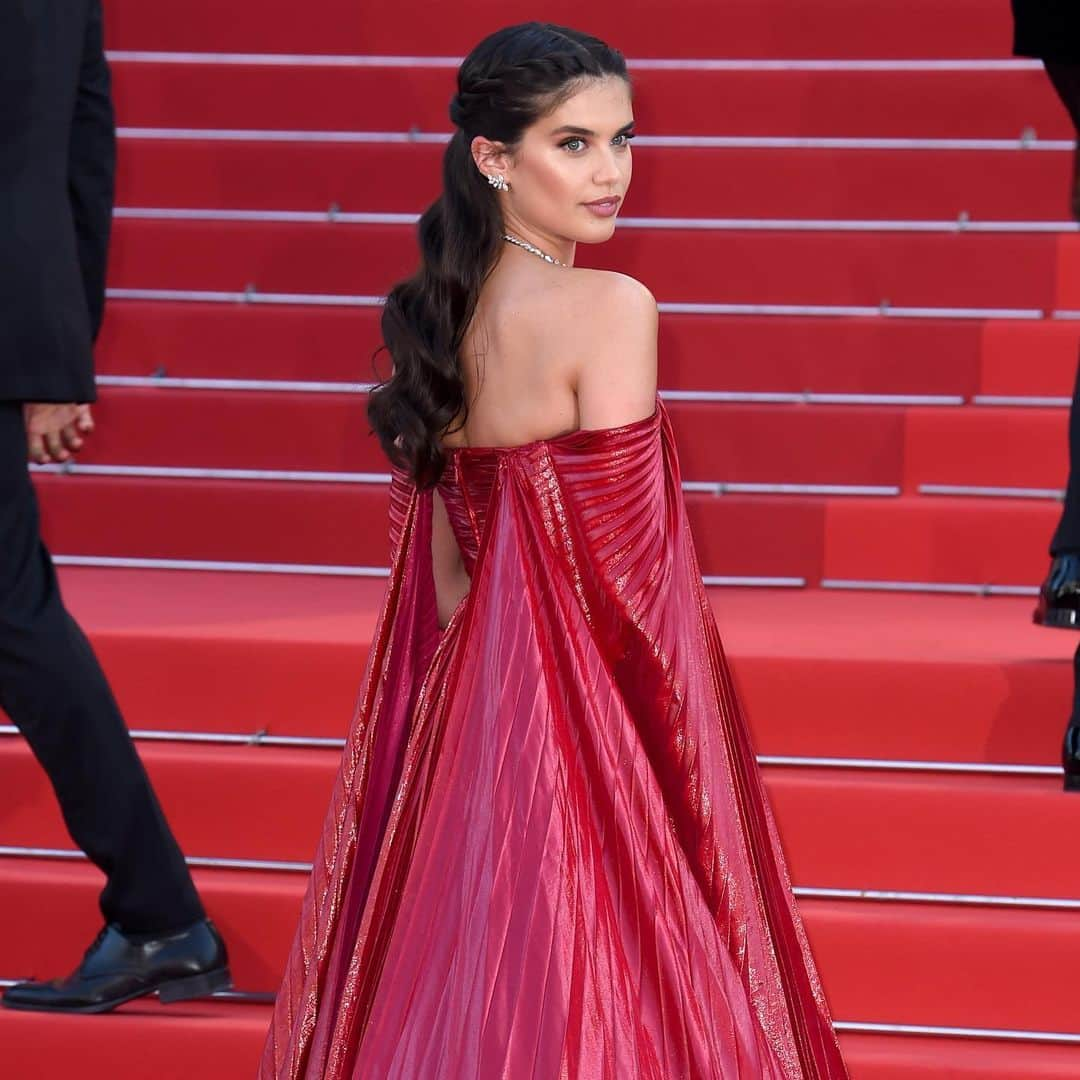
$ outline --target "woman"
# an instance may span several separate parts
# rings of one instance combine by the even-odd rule
[[[837,1078],[844,1070],[702,583],[686,519],[671,425],[656,392],[656,304],[643,285],[618,274],[573,268],[576,244],[606,241],[630,180],[633,115],[624,59],[600,41],[572,30],[532,22],[500,31],[479,44],[460,68],[441,197],[420,219],[421,269],[389,296],[382,326],[395,371],[372,395],[367,415],[394,467],[391,494],[392,571],[354,722],[264,1056],[262,1078],[588,1078],[594,1080]]]

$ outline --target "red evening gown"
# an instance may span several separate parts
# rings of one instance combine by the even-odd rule
[[[455,448],[439,486],[472,583],[443,631],[438,626],[431,555],[432,499],[395,468],[391,488],[391,572],[361,691],[259,1072],[262,1080],[745,1080],[846,1077],[753,753],[703,586],[681,492],[680,471],[669,418],[659,397],[653,416],[617,427],[573,432],[520,446]]]

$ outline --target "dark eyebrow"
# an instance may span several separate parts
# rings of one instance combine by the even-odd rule
[[[589,129],[569,125],[565,125],[550,132],[554,136],[564,134],[586,137],[596,137],[596,132]],[[630,130],[635,126],[635,122],[631,121],[625,125],[616,132],[616,136],[624,134]]]

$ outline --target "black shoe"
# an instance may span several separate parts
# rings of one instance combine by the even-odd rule
[[[1064,737],[1062,757],[1064,768],[1064,791],[1080,791],[1080,728],[1071,723],[1066,728]]]
[[[1074,155],[1073,186],[1071,204],[1074,218],[1080,223],[1080,142],[1079,140]]]
[[[1033,615],[1033,622],[1048,627],[1080,629],[1080,554],[1066,553],[1054,557],[1049,574],[1041,588],[1037,607]]]
[[[3,1005],[9,1008],[62,1012],[95,1013],[105,1012],[125,1002],[158,991],[162,1002],[168,1003],[202,996],[231,987],[225,944],[210,920],[203,920],[184,930],[160,936],[126,936],[114,924],[106,926],[91,945],[78,969],[68,978],[42,982],[23,982],[10,987],[3,995]]]

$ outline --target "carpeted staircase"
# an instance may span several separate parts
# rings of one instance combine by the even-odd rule
[[[740,685],[821,973],[854,1080],[1063,1080],[1080,1076],[1080,864],[1069,854],[1080,798],[1063,795],[1057,762],[1076,639],[1029,623],[1067,473],[1067,412],[1080,344],[1080,233],[1067,221],[1072,132],[1037,63],[1010,60],[1006,0],[688,0],[593,8],[552,0],[541,14],[608,36],[630,56],[637,86],[635,180],[616,239],[579,260],[639,275],[662,302],[660,383],[678,438],[691,523],[713,606]],[[13,1080],[252,1077],[384,588],[387,559],[387,468],[363,415],[382,293],[414,264],[413,220],[435,192],[455,62],[484,32],[538,12],[518,0],[373,4],[106,0],[108,38],[122,135],[110,309],[99,351],[98,431],[75,468],[35,469],[47,531],[69,604],[94,640],[233,961],[237,993],[165,1009],[152,1000],[92,1019],[0,1012],[0,1073]],[[0,980],[67,971],[96,932],[99,874],[72,850],[45,778],[10,727],[0,737]]]

